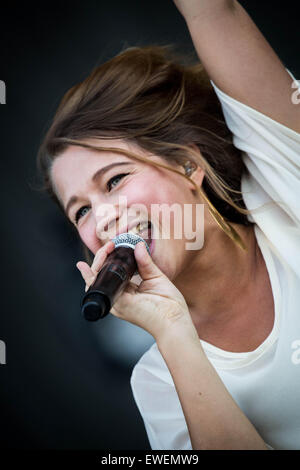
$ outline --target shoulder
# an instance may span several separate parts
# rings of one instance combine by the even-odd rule
[[[268,140],[268,133],[279,136],[281,140],[285,141],[289,147],[299,150],[300,137],[300,133],[266,114],[263,110],[259,110],[229,95],[222,90],[211,80],[209,80],[221,104],[226,123],[233,134],[240,138],[248,140],[250,137],[250,143],[252,145],[251,138],[256,137],[261,134],[263,138]],[[300,86],[290,71],[286,68],[286,72],[297,86],[296,92],[300,94]],[[272,146],[276,148],[276,142],[272,142]]]

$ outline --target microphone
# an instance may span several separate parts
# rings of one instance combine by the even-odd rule
[[[94,282],[90,287],[82,299],[81,304],[81,312],[84,318],[89,321],[96,321],[103,318],[110,313],[110,309],[121,294],[134,274],[138,274],[137,265],[134,254],[134,250],[137,243],[141,241],[145,243],[148,253],[150,254],[149,246],[143,238],[136,234],[128,232],[119,235],[112,239],[115,245],[115,249],[108,255],[103,265]]]

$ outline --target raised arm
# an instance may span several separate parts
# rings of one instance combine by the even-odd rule
[[[243,7],[236,0],[173,0],[185,19],[196,50],[200,59],[213,82],[224,92],[233,98],[251,107],[295,131],[300,133],[300,106],[299,99],[292,101],[292,97],[296,90],[292,86],[293,80],[286,70],[284,65],[254,23]]]

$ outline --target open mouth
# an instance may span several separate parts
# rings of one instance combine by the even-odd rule
[[[137,226],[130,230],[130,232],[134,233],[144,239],[148,246],[151,254],[153,250],[154,244],[154,240],[152,240],[152,224],[149,220],[149,222],[140,222]]]

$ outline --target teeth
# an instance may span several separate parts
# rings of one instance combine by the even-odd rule
[[[143,222],[139,224],[138,223],[137,229],[138,227],[139,232],[141,232],[146,229],[148,229],[149,223],[147,222]]]
[[[137,234],[142,232],[146,229],[151,228],[151,222],[141,222],[135,227],[130,230],[132,232]]]

